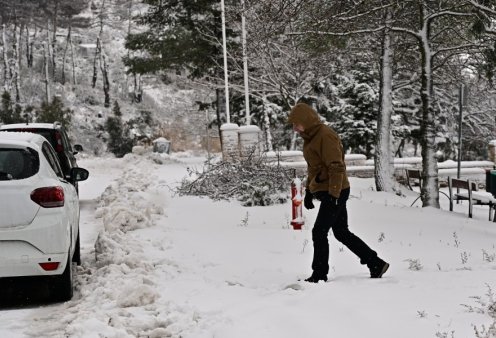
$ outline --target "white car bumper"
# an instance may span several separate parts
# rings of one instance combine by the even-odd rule
[[[59,275],[63,273],[68,260],[68,253],[44,254],[26,242],[18,241],[0,241],[0,249],[2,253],[0,257],[0,277],[40,276],[49,275]],[[40,265],[40,263],[59,262],[57,269],[50,271],[45,271]]]
[[[7,229],[0,229],[0,277],[32,276],[43,275],[55,275],[62,274],[67,262],[71,240],[69,227],[54,219],[53,215],[41,216],[39,215],[34,222],[27,226]],[[49,262],[60,262],[56,270],[46,271],[39,264]]]

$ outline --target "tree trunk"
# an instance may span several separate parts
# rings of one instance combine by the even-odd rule
[[[135,103],[139,103],[142,102],[142,90],[141,75],[139,74],[133,73],[134,75],[134,84],[133,99]]]
[[[110,99],[110,85],[108,73],[108,66],[105,55],[102,53],[100,65],[102,73],[103,84],[104,98],[104,107],[109,108],[111,104]]]
[[[30,42],[29,29],[27,25],[25,26],[26,36],[26,47],[25,51],[26,61],[27,67],[30,68],[31,67],[30,60]]]
[[[4,91],[9,92],[10,90],[9,80],[10,80],[9,76],[10,70],[8,59],[7,48],[7,41],[5,31],[5,24],[2,24],[2,43],[3,49],[2,49],[4,68],[4,82],[3,87],[4,85]]]
[[[433,104],[432,59],[431,47],[429,43],[430,31],[430,21],[424,21],[424,25],[419,41],[419,48],[421,52],[421,88],[420,93],[422,105],[422,117],[420,129],[422,153],[422,179],[421,195],[423,207],[432,207],[439,208],[438,168],[435,153],[435,120]]]
[[[100,37],[97,37],[97,41],[96,46],[94,59],[93,64],[93,71],[92,84],[92,88],[95,88],[97,79],[98,68],[97,65],[100,59],[101,50],[100,45]]]
[[[76,86],[77,84],[76,74],[75,67],[75,62],[73,46],[72,40],[72,36],[71,35],[69,39],[71,54],[72,71],[73,85]]]
[[[50,63],[52,62],[52,50],[51,45],[52,45],[51,41],[50,32],[49,23],[47,22],[47,58],[48,58],[47,62]]]
[[[270,126],[270,118],[268,114],[267,109],[265,109],[266,97],[264,96],[262,100],[263,100],[263,104],[264,124],[266,135],[266,150],[269,151],[273,151],[273,143],[271,131]]]
[[[20,101],[20,78],[19,55],[19,36],[17,33],[17,23],[15,23],[14,26],[13,49],[13,79],[15,91],[15,99],[18,104]]]
[[[128,36],[131,34],[132,30],[132,21],[133,23],[132,14],[133,0],[130,0],[128,4],[128,14],[127,12],[128,18],[128,28],[127,32]],[[127,71],[127,67],[126,66],[125,77],[125,94],[126,98],[129,94],[130,90],[130,77]],[[129,48],[127,51],[127,56],[129,59],[130,53]]]
[[[97,63],[100,63],[100,68],[102,67],[102,63],[101,65],[102,59],[102,41],[101,43],[102,37],[104,24],[103,19],[103,15],[105,3],[105,0],[102,1],[101,9],[99,17],[100,23],[100,30],[98,35],[97,38],[95,54],[93,65],[93,70],[92,87],[95,88],[97,79],[97,75],[98,71]],[[105,82],[105,79],[102,80]]]
[[[25,26],[24,23],[21,23],[19,30],[18,49],[18,56],[19,70],[23,69],[22,68],[22,58],[23,60],[22,53],[22,38]]]
[[[34,34],[32,39],[31,40],[30,35],[28,27],[26,25],[26,54],[27,66],[28,68],[32,68],[33,64],[33,55],[34,39],[35,41],[37,31],[35,27],[34,32]]]
[[[67,52],[69,47],[71,36],[71,25],[69,25],[67,38],[66,40],[66,44],[64,49],[62,66],[61,75],[61,81],[64,86],[65,82],[65,69]]]
[[[376,152],[374,160],[375,164],[374,174],[377,191],[393,192],[394,188],[394,160],[391,149],[392,144],[391,129],[391,117],[393,112],[392,91],[392,81],[393,77],[392,72],[392,51],[391,32],[386,28],[383,34],[381,65],[380,92],[379,114],[378,119]],[[386,16],[387,25],[391,19],[391,13],[388,9]]]
[[[56,51],[57,35],[56,37],[57,29],[57,20],[58,12],[59,0],[55,0],[55,4],[53,18],[53,29],[52,50],[52,57],[51,61],[52,65],[52,77],[55,82],[56,79],[56,57],[57,49]]]
[[[48,51],[49,47],[49,43],[47,41],[43,49],[44,70],[44,72],[45,80],[44,78],[46,92],[46,96],[45,100],[49,104],[51,95],[50,96],[49,77],[49,70],[48,65],[50,60]]]

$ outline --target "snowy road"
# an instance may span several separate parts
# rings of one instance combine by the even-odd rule
[[[0,308],[0,337],[100,337],[271,338],[377,337],[384,338],[452,337],[474,337],[474,324],[479,330],[495,321],[490,317],[489,287],[495,290],[496,258],[496,227],[486,220],[486,209],[475,209],[475,219],[467,219],[463,205],[458,213],[437,210],[405,207],[415,198],[411,195],[404,197],[372,191],[373,180],[353,179],[349,210],[352,229],[393,265],[382,280],[371,280],[366,269],[340,244],[331,239],[331,274],[329,283],[311,285],[295,281],[309,274],[312,248],[310,227],[316,215],[316,209],[305,213],[308,226],[302,232],[288,229],[290,208],[288,204],[268,207],[243,208],[236,202],[216,202],[203,198],[175,196],[170,189],[186,175],[186,166],[201,165],[201,159],[179,155],[163,164],[157,164],[151,158],[132,155],[122,159],[83,159],[79,164],[91,171],[91,179],[81,185],[82,266],[77,268],[76,294],[72,301],[60,304]],[[481,297],[486,306],[474,300],[473,296]]]
[[[98,199],[108,185],[117,177],[121,174],[122,168],[122,161],[111,159],[98,159],[94,160],[81,160],[79,164],[80,166],[88,169],[91,173],[88,181],[80,183],[80,209],[81,249],[85,265],[94,260],[94,247],[97,236],[102,227],[101,222],[95,219],[95,211],[99,203]],[[14,298],[8,302],[8,306],[0,307],[0,337],[5,337],[50,336],[58,330],[49,331],[58,320],[54,320],[54,323],[46,325],[45,330],[37,333],[35,328],[39,325],[39,318],[46,318],[51,316],[56,319],[58,314],[62,318],[65,316],[59,314],[67,309],[67,304],[51,304],[47,306],[43,306],[43,300],[25,301]],[[70,303],[76,302],[80,295],[76,292],[74,299]]]

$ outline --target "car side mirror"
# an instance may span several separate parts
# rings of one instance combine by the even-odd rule
[[[86,169],[78,167],[73,167],[75,168],[71,168],[70,172],[71,180],[74,182],[82,181],[86,180],[89,176],[89,172]]]
[[[75,144],[73,147],[75,151],[74,154],[74,155],[78,153],[78,152],[82,152],[83,150],[83,149],[82,145],[78,144]]]

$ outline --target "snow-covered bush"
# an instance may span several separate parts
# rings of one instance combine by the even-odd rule
[[[206,196],[216,200],[236,198],[245,206],[265,206],[279,203],[283,203],[288,200],[291,180],[290,170],[276,165],[271,165],[267,164],[264,158],[256,159],[250,158],[243,160],[239,160],[231,162],[220,162],[216,164],[206,163],[204,171],[201,172],[195,169],[189,169],[189,176],[184,179],[177,190],[180,195],[185,195]]]

